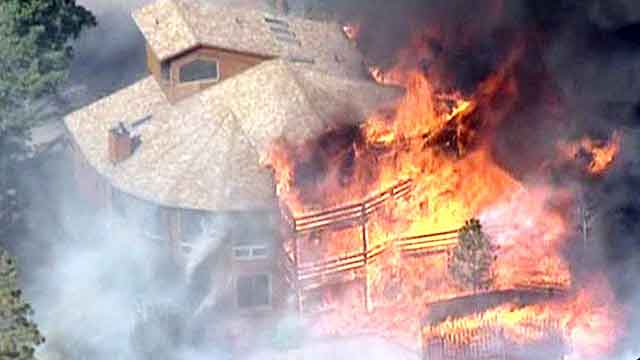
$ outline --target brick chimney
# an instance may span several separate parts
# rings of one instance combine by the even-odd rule
[[[133,152],[135,139],[121,121],[118,125],[110,129],[108,133],[108,153],[109,161],[113,164],[118,163],[128,158]]]

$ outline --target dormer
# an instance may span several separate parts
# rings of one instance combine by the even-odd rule
[[[216,7],[193,0],[160,0],[134,12],[133,16],[146,40],[147,62],[149,71],[159,83],[171,101],[177,101],[235,75],[266,60],[276,58],[280,49],[267,29],[268,23],[257,20],[261,18],[260,13],[253,10],[222,7]]]
[[[218,49],[208,46],[198,46],[184,53],[164,61],[157,66],[149,66],[150,71],[161,85],[170,100],[175,101],[182,99],[207,88],[221,81],[234,76],[260,63],[268,58],[259,55],[242,53],[223,49]]]
[[[298,67],[310,67],[321,72],[350,77],[362,77],[365,73],[361,55],[348,40],[338,24],[316,22],[299,18],[284,16],[286,12],[286,2],[282,1],[277,14],[250,9],[219,6],[200,0],[159,0],[134,12],[133,16],[147,42],[147,62],[149,70],[161,86],[170,101],[177,101],[240,73],[267,60],[282,58]]]

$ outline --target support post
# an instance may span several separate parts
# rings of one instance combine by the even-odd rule
[[[368,250],[369,246],[366,225],[367,221],[366,216],[366,203],[363,203],[361,207],[361,213],[362,223],[361,228],[363,243],[364,265],[364,306],[367,312],[371,312],[371,304],[369,284],[368,254]]]
[[[293,255],[294,269],[294,283],[296,298],[296,307],[299,315],[302,315],[303,311],[302,299],[302,295],[300,283],[299,268],[299,262],[300,254],[298,241],[298,237],[296,233],[295,226],[295,219],[293,219],[293,229],[292,234],[294,251]]]

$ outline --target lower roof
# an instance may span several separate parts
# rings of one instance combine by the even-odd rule
[[[341,78],[314,71],[303,65],[272,59],[177,103],[171,105],[156,80],[150,76],[67,116],[65,123],[79,149],[94,168],[122,191],[165,206],[215,211],[247,210],[273,207],[275,203],[275,187],[272,173],[261,164],[272,143],[280,138],[298,144],[319,134],[339,121],[353,123],[363,121],[368,113],[398,96],[399,90],[379,86],[372,82]],[[138,120],[150,116],[149,120],[133,129],[140,136],[141,144],[128,159],[114,165],[109,162],[107,148],[108,130],[121,122],[130,126]]]

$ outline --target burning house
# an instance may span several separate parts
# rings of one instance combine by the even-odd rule
[[[553,348],[546,358],[557,358],[570,351],[589,357],[605,354],[611,349],[620,315],[606,281],[598,277],[588,289],[578,283],[565,253],[574,240],[576,190],[562,183],[548,180],[548,173],[567,165],[584,177],[598,177],[614,162],[621,139],[617,132],[599,141],[562,139],[557,133],[548,135],[545,157],[512,164],[500,156],[496,142],[509,137],[509,124],[533,99],[545,119],[557,127],[568,126],[561,119],[556,93],[540,83],[545,77],[524,34],[501,32],[503,48],[485,75],[463,87],[450,80],[450,55],[458,50],[434,29],[416,30],[408,49],[400,50],[392,63],[377,67],[365,61],[356,43],[366,29],[358,24],[347,27],[245,9],[216,7],[188,0],[161,0],[133,13],[147,42],[148,77],[68,116],[66,122],[72,141],[78,187],[99,206],[124,213],[144,235],[167,247],[189,276],[199,271],[214,275],[221,289],[210,293],[204,303],[225,305],[241,314],[275,310],[285,305],[289,291],[299,313],[312,320],[312,333],[346,335],[375,332],[416,349],[422,347],[426,359],[456,359],[512,355],[533,349]],[[449,271],[461,242],[460,229],[469,218],[478,218],[491,243],[491,284],[480,291],[456,284]],[[469,297],[482,297],[490,305],[455,314],[449,308],[437,322],[421,322],[443,305]],[[532,169],[526,174],[540,180],[530,183],[521,172],[522,162]],[[543,294],[534,304],[523,300]]]
[[[276,309],[284,302],[285,286],[278,272],[279,242],[279,211],[273,174],[264,164],[270,145],[278,139],[302,142],[337,124],[357,124],[376,106],[397,96],[399,89],[381,86],[371,81],[362,64],[362,58],[337,25],[269,14],[249,9],[220,7],[195,1],[161,0],[134,12],[133,16],[146,40],[149,76],[66,117],[66,124],[71,140],[78,188],[97,206],[124,214],[131,227],[139,230],[142,238],[149,239],[168,249],[189,275],[197,271],[217,274],[216,284],[225,284],[209,302],[226,304],[242,313]]]
[[[476,28],[463,23],[451,33],[442,33],[452,14],[435,11],[414,24],[405,47],[394,51],[385,65],[368,67],[377,83],[401,85],[407,92],[389,111],[377,111],[358,127],[329,131],[303,144],[275,143],[268,160],[276,174],[277,189],[285,219],[284,255],[287,280],[297,292],[298,310],[314,319],[312,329],[319,334],[347,335],[375,332],[416,349],[421,344],[425,359],[522,358],[522,353],[539,354],[531,358],[560,358],[569,354],[587,358],[602,356],[612,349],[621,323],[620,312],[606,279],[589,273],[588,285],[576,279],[574,264],[565,256],[575,248],[577,221],[575,211],[579,191],[567,179],[596,179],[612,166],[620,147],[620,134],[611,131],[596,141],[587,136],[567,138],[571,124],[563,115],[561,97],[540,61],[535,35],[515,28],[490,35],[501,40],[493,49],[492,63],[473,81],[460,81],[455,72],[459,54],[474,55]],[[478,218],[495,249],[490,286],[480,291],[459,285],[450,273],[456,249],[461,248],[459,228],[472,217]],[[444,305],[472,295],[487,300],[500,299],[487,307],[465,306],[465,312],[456,314],[449,308],[438,322],[425,324],[419,321]],[[366,22],[345,27],[345,32],[364,48],[376,32]],[[541,292],[541,301],[529,305],[523,300]],[[539,148],[528,142],[530,138],[545,144]],[[563,182],[548,174],[561,172]],[[508,140],[522,145],[501,146]],[[505,154],[503,148],[520,149]],[[535,138],[532,128],[544,135]],[[468,272],[476,265],[465,264]]]

